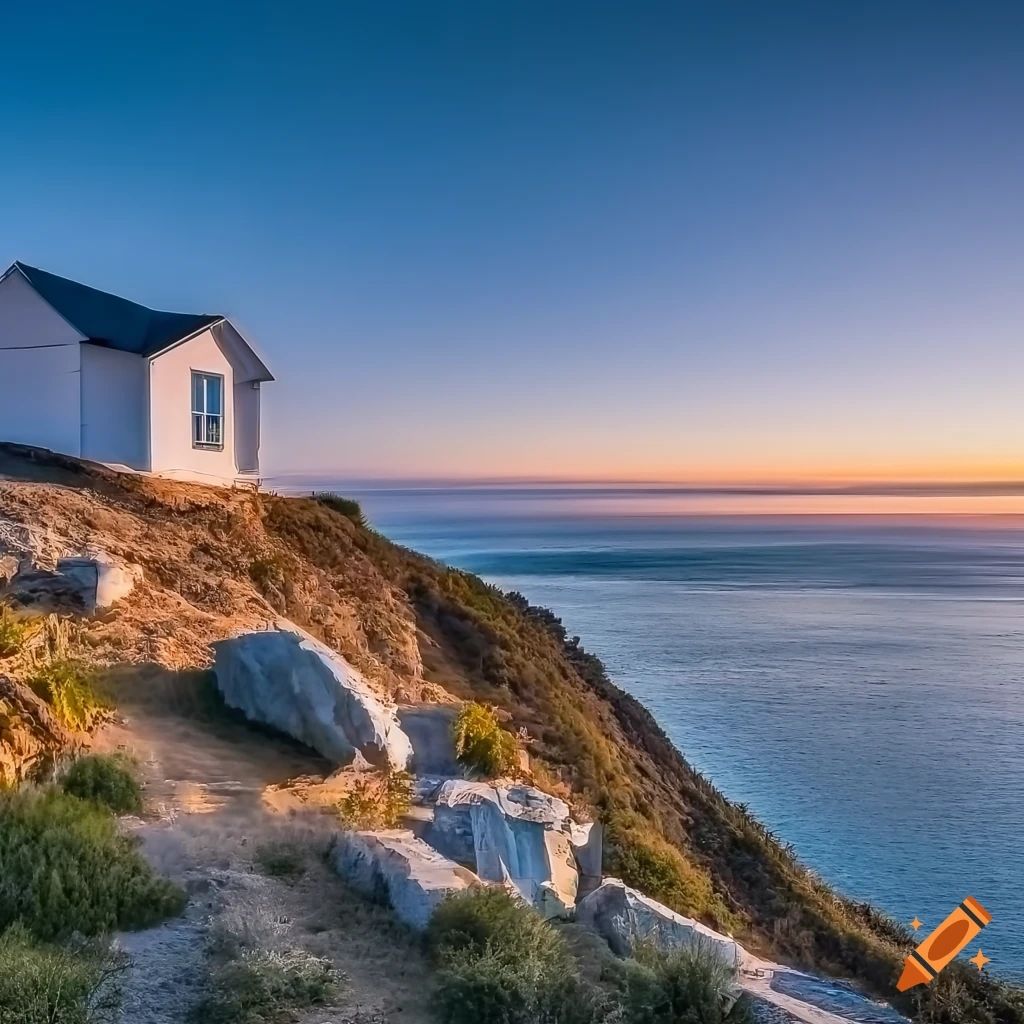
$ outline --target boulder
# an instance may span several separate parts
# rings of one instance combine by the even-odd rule
[[[606,879],[602,885],[580,901],[576,909],[576,921],[601,935],[617,955],[628,956],[638,942],[651,942],[664,949],[698,944],[713,950],[726,965],[736,969],[744,961],[745,951],[735,940],[691,919],[679,915],[667,907],[629,887],[617,879]]]
[[[393,707],[386,705],[373,691],[365,677],[344,658],[292,624],[282,621],[274,629],[243,634],[214,644],[216,682],[227,704],[243,712],[248,718],[277,728],[337,763],[349,764],[360,755],[376,767],[405,770],[413,752],[408,738],[399,726]]]
[[[106,609],[131,593],[142,576],[142,567],[123,562],[103,551],[95,550],[82,555],[57,558],[54,568],[46,568],[28,558],[22,559],[15,574],[8,574],[6,596],[16,605],[40,611],[89,614]]]
[[[447,859],[408,830],[390,830],[379,832],[339,832],[332,842],[328,858],[335,871],[356,890],[367,896],[386,901],[404,924],[416,930],[425,929],[436,907],[448,896],[480,883],[471,872]]]
[[[401,705],[396,712],[403,731],[409,736],[413,751],[410,769],[418,775],[447,776],[460,775],[462,770],[456,757],[453,736],[453,725],[458,710],[454,706],[441,704]]]
[[[448,779],[437,793],[431,837],[435,845],[455,859],[474,864],[479,877],[487,881],[511,884],[525,900],[549,916],[563,916],[574,906],[578,885],[578,875],[570,832],[571,823],[568,806],[561,800],[526,785],[496,786],[487,783]]]
[[[57,574],[78,582],[87,610],[103,610],[129,595],[142,577],[142,569],[138,566],[119,561],[103,551],[98,551],[86,556],[60,559],[57,564]]]

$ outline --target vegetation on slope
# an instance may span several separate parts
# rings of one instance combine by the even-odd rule
[[[467,768],[488,778],[512,777],[519,772],[518,746],[515,737],[500,726],[493,709],[477,702],[469,702],[459,713],[453,725],[453,735],[455,752],[459,762]]]
[[[117,814],[139,814],[142,809],[142,790],[138,780],[135,766],[131,759],[122,754],[107,755],[91,754],[78,757],[66,771],[61,781],[64,792],[81,799],[94,802]]]
[[[476,1024],[480,1021],[501,1021],[510,1024],[727,1024],[747,1024],[747,1002],[735,1000],[733,972],[710,946],[695,946],[668,952],[645,947],[637,951],[637,958],[621,962],[609,956],[609,966],[599,972],[583,970],[584,964],[572,950],[564,928],[543,918],[503,889],[473,889],[451,897],[437,908],[429,925],[427,941],[439,969],[433,1007],[441,1024]]]
[[[113,815],[105,808],[52,788],[26,788],[0,793],[0,931],[19,923],[35,938],[45,941],[61,939],[75,933],[90,936],[125,929],[145,927],[182,911],[185,895],[170,883],[156,876],[138,851],[136,841],[122,834]]]
[[[100,692],[95,673],[91,668],[81,662],[68,659],[56,659],[41,666],[27,681],[30,688],[41,698],[47,702],[62,725],[73,730],[86,731],[92,729],[110,710],[110,703]]]
[[[35,942],[24,928],[14,925],[0,935],[0,1024],[111,1024],[118,1019],[119,988],[116,981],[128,968],[127,958],[114,952],[103,941],[79,942],[69,946],[43,945]]]
[[[342,796],[335,806],[337,817],[344,828],[352,830],[369,830],[395,828],[408,812],[411,804],[413,778],[408,772],[389,769],[381,772],[366,772],[354,782],[351,789]]]

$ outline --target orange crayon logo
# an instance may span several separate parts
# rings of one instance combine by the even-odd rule
[[[928,984],[939,974],[992,919],[990,914],[974,897],[967,897],[906,959],[904,969],[897,984],[897,989],[902,992],[921,984]]]

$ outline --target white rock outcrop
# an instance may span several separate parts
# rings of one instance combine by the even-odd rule
[[[56,571],[58,575],[77,583],[87,609],[94,611],[104,610],[130,594],[141,579],[143,574],[141,567],[121,561],[103,551],[97,550],[80,557],[66,557],[58,560]]]
[[[480,883],[472,873],[449,860],[407,830],[390,830],[379,832],[341,832],[335,836],[327,857],[336,872],[356,890],[370,897],[385,897],[399,919],[414,930],[425,929],[435,908],[447,897]]]
[[[281,620],[274,629],[243,634],[214,644],[216,682],[227,704],[243,712],[249,718],[277,728],[339,764],[350,764],[359,754],[368,762],[380,768],[406,769],[412,753],[411,743],[400,727],[394,709],[377,696],[364,676],[341,656],[294,625]]]
[[[742,947],[730,937],[714,931],[701,923],[678,914],[667,907],[631,888],[618,879],[606,879],[601,886],[580,901],[576,909],[576,921],[592,929],[602,936],[617,955],[627,956],[638,942],[651,942],[664,949],[699,944],[714,950],[726,966],[737,968],[745,961],[746,954]]]
[[[16,605],[44,611],[72,611],[86,615],[103,610],[129,595],[144,575],[141,567],[121,560],[100,549],[90,547],[83,554],[55,555],[53,542],[38,531],[24,530],[20,533],[8,522],[0,520],[0,584]]]
[[[437,792],[431,838],[437,847],[455,858],[475,864],[477,876],[487,881],[511,884],[525,900],[548,916],[558,916],[569,912],[575,903],[578,886],[578,874],[572,841],[570,811],[565,802],[530,786],[521,785],[495,786],[487,783],[447,780]]]

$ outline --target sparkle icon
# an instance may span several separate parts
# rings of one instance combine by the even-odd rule
[[[986,957],[980,948],[972,959],[969,961],[974,964],[981,973],[986,963],[990,962],[991,958]]]
[[[916,917],[910,922],[910,926],[916,931],[919,930],[923,923]]]

